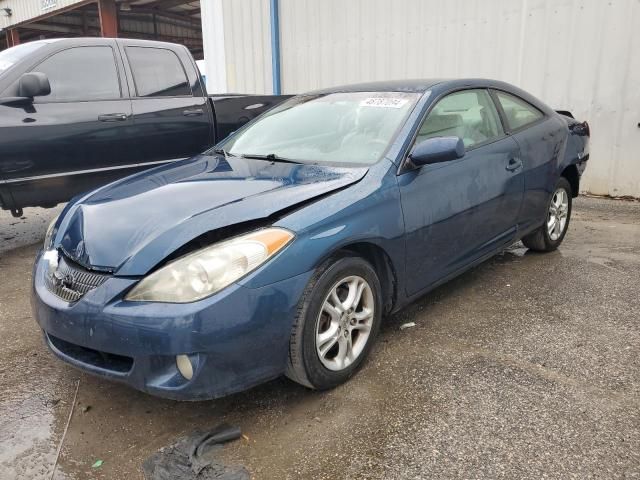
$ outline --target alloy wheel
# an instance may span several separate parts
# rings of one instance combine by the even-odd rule
[[[348,276],[334,284],[325,299],[316,323],[316,349],[319,359],[326,368],[333,371],[340,371],[350,366],[364,350],[370,335],[374,317],[375,304],[372,289],[366,280],[359,276]]]
[[[564,231],[567,221],[569,206],[569,200],[567,192],[563,188],[559,188],[555,192],[552,198],[549,209],[547,223],[547,232],[551,241],[557,241]]]

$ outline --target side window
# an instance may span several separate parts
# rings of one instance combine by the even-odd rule
[[[439,101],[431,111],[419,130],[416,143],[433,137],[456,136],[462,139],[466,148],[503,136],[503,131],[497,111],[493,102],[487,91],[482,89],[466,90],[450,94]]]
[[[537,108],[525,101],[519,98],[501,91],[495,91],[496,95],[504,112],[510,128],[514,130],[535,122],[543,117],[543,114]]]
[[[166,49],[143,47],[127,47],[126,51],[133,75],[138,97],[192,96],[192,92],[184,69],[178,57],[173,51]]]
[[[33,69],[34,72],[41,72],[47,75],[51,86],[51,93],[46,96],[37,98],[42,102],[59,102],[121,99],[121,93],[119,80],[112,48],[108,46],[88,46],[86,47],[76,47],[58,52],[45,60]]]

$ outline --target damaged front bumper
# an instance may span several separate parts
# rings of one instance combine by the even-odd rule
[[[132,302],[124,300],[124,295],[139,280],[112,276],[74,303],[69,303],[50,291],[45,282],[46,264],[39,254],[34,268],[32,302],[34,316],[44,332],[45,341],[54,354],[68,363],[90,373],[126,383],[137,389],[162,397],[180,400],[194,400],[215,398],[246,389],[284,373],[287,361],[289,337],[299,298],[310,277],[311,272],[258,288],[234,284],[212,296],[197,302],[182,304]],[[185,354],[191,363],[193,374],[190,380],[180,373],[175,359]]]

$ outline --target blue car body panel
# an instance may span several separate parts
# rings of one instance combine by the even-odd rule
[[[416,91],[423,94],[380,161],[365,168],[291,164],[207,154],[129,177],[78,198],[66,207],[54,230],[52,246],[79,265],[91,270],[109,272],[110,278],[72,305],[52,294],[45,285],[45,263],[39,255],[34,270],[33,310],[51,350],[62,359],[86,371],[123,381],[139,389],[165,397],[180,399],[212,398],[241,390],[285,373],[289,338],[301,295],[318,265],[340,249],[371,252],[388,270],[387,311],[398,310],[413,299],[490,256],[544,223],[548,201],[558,178],[571,167],[581,174],[588,155],[588,137],[573,128],[579,123],[559,115],[530,95],[505,83],[486,80],[455,80],[451,81],[410,81],[340,87],[328,91]],[[295,234],[294,241],[261,267],[211,297],[187,305],[126,301],[126,293],[145,275],[209,233],[224,232],[231,226],[249,230],[266,224],[286,228]],[[521,97],[545,113],[540,122],[468,151],[462,159],[407,169],[405,160],[421,120],[442,96],[467,87],[504,90]],[[94,351],[116,355],[132,363],[126,372],[104,368],[85,359]],[[196,370],[189,382],[176,370],[175,355],[188,354]],[[515,159],[522,163],[507,169]]]
[[[239,391],[281,375],[286,366],[289,338],[298,298],[311,276],[310,272],[259,288],[234,285],[209,298],[190,304],[142,304],[122,300],[122,293],[135,284],[135,280],[113,277],[72,306],[49,292],[44,285],[42,263],[38,262],[34,274],[33,311],[45,333],[45,340],[57,356],[75,366],[94,374],[125,382],[141,390],[168,398],[196,400],[217,397]],[[76,353],[59,346],[61,341],[95,351],[124,356],[132,360],[131,370],[118,372],[111,368],[103,368],[86,361]],[[186,381],[177,371],[175,361],[176,354],[192,354],[195,371],[192,381]]]
[[[105,187],[86,197],[68,210],[60,227],[60,246],[71,259],[84,266],[113,271],[122,276],[144,275],[162,259],[191,240],[209,231],[243,222],[265,218],[276,212],[360,180],[366,172],[366,168],[351,168],[319,167],[310,165],[274,163],[268,161],[225,158],[219,155],[203,155],[156,169],[148,173]]]
[[[407,266],[407,288],[410,295],[423,290],[440,279],[487,253],[513,240],[516,233],[516,225],[524,190],[524,180],[521,172],[509,172],[504,169],[511,157],[518,156],[519,148],[512,138],[506,137],[482,148],[468,152],[463,158],[449,162],[430,165],[406,173],[399,177],[402,204],[406,225],[406,241],[413,247],[407,250],[406,258]],[[430,192],[428,206],[424,202],[424,191]]]

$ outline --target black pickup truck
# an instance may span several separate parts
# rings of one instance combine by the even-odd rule
[[[288,97],[235,95],[209,96],[195,62],[187,48],[180,45],[146,40],[89,38],[34,41],[0,52],[0,206],[15,216],[22,215],[22,208],[29,206],[51,207],[83,192],[151,166],[190,157],[205,150],[245,123]]]

